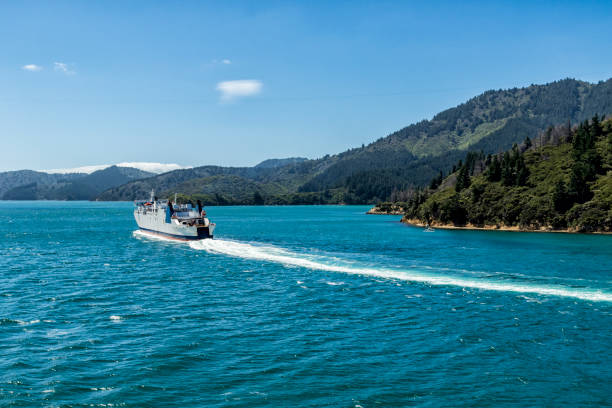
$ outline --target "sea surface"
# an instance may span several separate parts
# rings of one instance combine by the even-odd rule
[[[218,224],[214,240],[184,243],[153,239],[136,232],[131,203],[59,202],[0,202],[0,406],[97,407],[374,407],[407,406],[441,407],[612,406],[612,236],[476,231],[436,231],[431,233],[399,223],[400,217],[365,215],[365,206],[208,207],[209,217]]]

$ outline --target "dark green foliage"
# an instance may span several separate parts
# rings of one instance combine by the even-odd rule
[[[583,203],[589,200],[592,196],[589,186],[586,182],[591,178],[590,175],[589,166],[582,162],[576,161],[572,167],[569,185],[569,196],[573,202]]]
[[[501,181],[504,186],[524,186],[527,182],[529,171],[525,164],[524,159],[516,143],[513,147],[511,152],[507,151],[503,154],[501,161],[493,160],[491,165],[487,171],[487,179],[490,181]]]
[[[260,191],[256,191],[253,196],[253,204],[256,205],[263,205],[264,203],[264,199],[260,193],[258,192]]]
[[[439,215],[441,221],[445,223],[451,223],[455,225],[465,225],[467,221],[467,211],[460,202],[457,193],[442,201],[439,207],[440,210]]]
[[[528,168],[526,166],[523,156],[520,156],[517,161],[516,164],[516,185],[519,186],[524,186],[526,185],[529,174]]]
[[[561,213],[565,213],[571,206],[573,202],[570,197],[567,186],[563,180],[559,179],[556,183],[552,195],[552,200],[554,208],[557,212]]]
[[[520,153],[525,147],[515,146],[501,155],[501,161],[496,155],[483,161],[490,164],[482,175],[472,176],[471,187],[467,188],[464,180],[471,160],[466,155],[466,163],[459,168],[455,189],[448,187],[408,202],[406,206],[406,218],[419,218],[424,222],[437,222],[445,224],[463,225],[467,223],[480,226],[517,226],[527,229],[570,229],[583,232],[612,231],[612,156],[608,155],[612,130],[612,120],[602,121],[597,116],[591,121],[584,121],[567,137],[561,139],[555,136],[556,128],[552,128],[551,135],[547,140],[552,144]],[[442,185],[449,185],[446,180]]]
[[[444,176],[441,170],[439,174],[439,175],[431,180],[429,187],[431,189],[435,189],[441,184],[444,179]]]
[[[497,155],[492,157],[492,161],[491,159],[490,164],[487,169],[486,174],[487,180],[493,182],[500,181],[502,176],[502,169],[500,160],[499,160]]]
[[[580,230],[585,232],[612,231],[612,217],[610,213],[610,206],[600,202],[590,202],[583,204],[574,206],[566,215],[567,221],[569,225],[574,225],[579,226]]]
[[[597,150],[595,144],[603,135],[603,128],[598,116],[595,115],[590,123],[586,121],[580,124],[577,130],[573,133],[572,142],[572,150],[573,166],[572,164],[569,186],[569,197],[573,202],[584,203],[591,199],[593,195],[589,186],[589,182],[594,180],[597,174],[602,173],[603,167],[602,157]],[[606,140],[610,135],[605,135]]]
[[[455,186],[455,190],[458,192],[470,186],[471,181],[469,176],[470,172],[469,166],[466,162],[466,165],[461,166],[458,173],[457,178],[457,180]]]

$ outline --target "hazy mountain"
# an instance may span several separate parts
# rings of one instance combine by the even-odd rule
[[[150,162],[124,162],[113,165],[116,166],[126,168],[133,168],[147,172],[158,174],[161,174],[170,171],[186,168],[188,167],[177,165],[179,164],[169,164]],[[104,164],[102,165],[92,165],[73,168],[42,170],[41,172],[52,174],[64,174],[81,173],[90,174],[96,171],[105,169],[114,166],[110,164]]]
[[[0,173],[0,192],[5,200],[92,200],[103,191],[115,186],[124,184],[134,180],[151,176],[154,174],[133,168],[112,166],[101,170],[96,171],[90,174],[77,173],[67,174],[51,174],[29,171],[24,171]]]
[[[85,174],[50,174],[42,172],[29,170],[19,170],[0,173],[0,198],[2,198],[6,192],[14,188],[25,185],[36,184],[43,186],[55,184],[59,182],[69,182],[85,176]]]

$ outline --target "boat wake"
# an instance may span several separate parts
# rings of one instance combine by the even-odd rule
[[[171,238],[165,237],[161,235],[141,230],[135,230],[134,232],[133,230],[133,235],[138,238],[143,238],[156,240],[173,243],[183,244],[187,242],[187,241],[173,239]]]
[[[423,272],[416,269],[412,270],[398,270],[359,265],[341,261],[337,258],[301,254],[274,246],[219,239],[211,240],[207,239],[188,243],[192,249],[203,250],[209,253],[253,260],[257,260],[310,269],[399,280],[442,286],[454,286],[475,289],[557,296],[592,301],[612,302],[612,293],[594,289],[564,287],[559,285],[522,284],[496,281],[489,278],[473,278]]]

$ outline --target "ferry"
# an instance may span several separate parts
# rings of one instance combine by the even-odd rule
[[[196,206],[190,203],[186,204],[177,204],[175,195],[174,202],[159,200],[158,201],[153,190],[149,200],[139,200],[135,201],[134,216],[139,229],[145,233],[182,241],[186,241],[206,239],[212,239],[216,224],[210,222],[200,200],[198,200]]]

